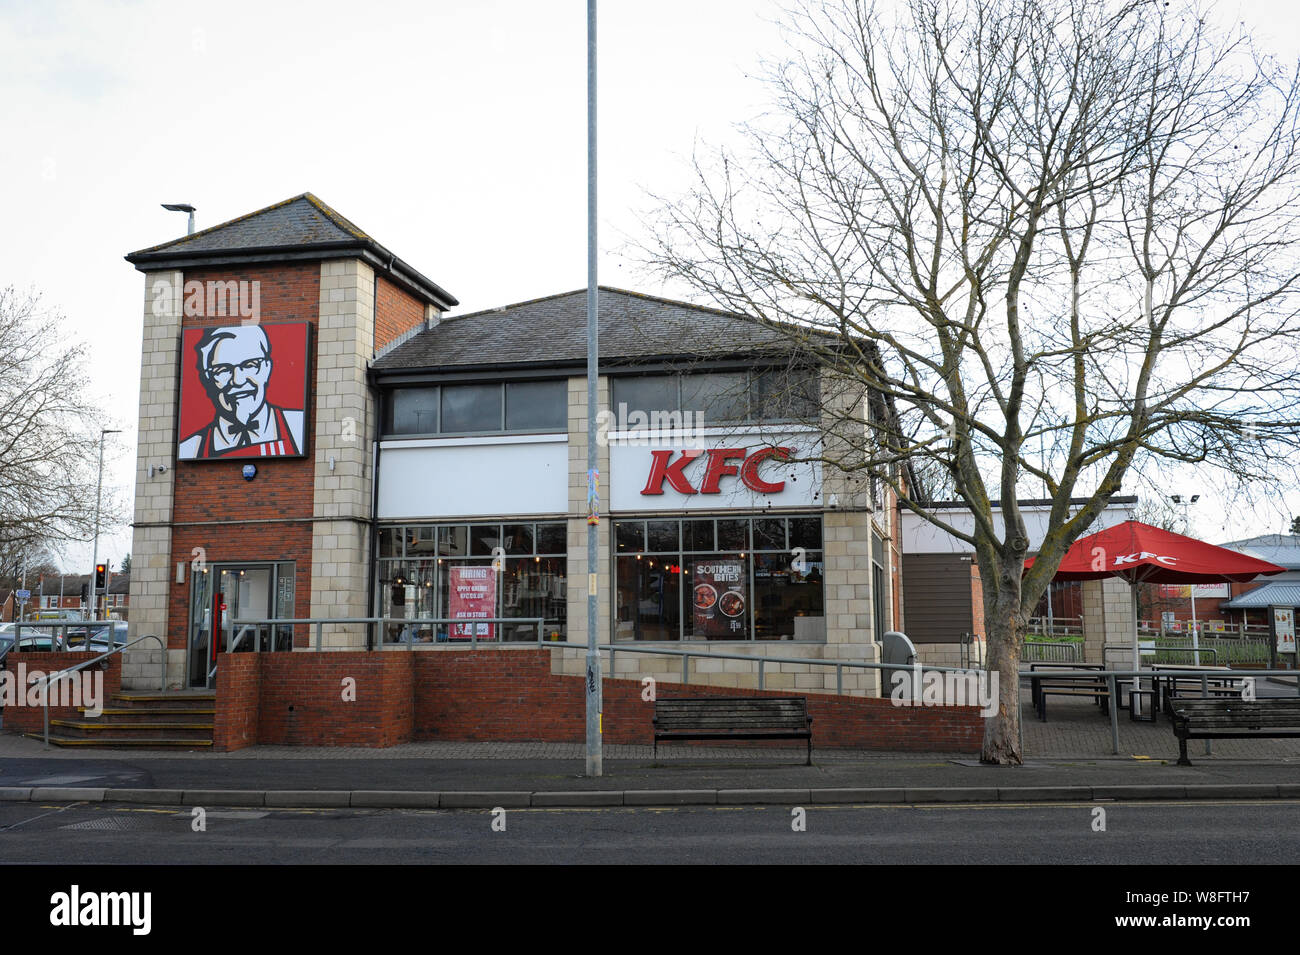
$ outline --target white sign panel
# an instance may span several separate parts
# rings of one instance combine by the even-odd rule
[[[814,432],[764,433],[734,430],[684,437],[633,434],[625,440],[610,437],[610,511],[617,512],[791,508],[822,507],[822,468],[813,458],[821,456],[821,438]]]
[[[568,436],[532,435],[525,436],[387,441],[380,444],[378,515],[380,519],[432,519],[461,517],[565,514],[568,510]]]

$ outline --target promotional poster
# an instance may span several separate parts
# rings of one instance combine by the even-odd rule
[[[709,559],[695,563],[692,576],[692,602],[694,622],[693,632],[695,636],[744,638],[748,632],[748,578],[745,561],[741,559]]]

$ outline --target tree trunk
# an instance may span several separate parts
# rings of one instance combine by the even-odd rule
[[[996,592],[986,593],[985,608],[988,658],[987,665],[991,681],[995,673],[997,680],[997,713],[986,719],[981,762],[1003,765],[1019,765],[1023,762],[1020,741],[1020,702],[1019,667],[1024,628],[1018,579],[1007,583],[999,578]]]

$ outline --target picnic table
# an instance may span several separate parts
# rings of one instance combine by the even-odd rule
[[[1110,696],[1104,665],[1094,664],[1049,662],[1037,662],[1029,664],[1029,676],[1031,687],[1031,701],[1041,721],[1046,721],[1046,700],[1048,696],[1083,696],[1093,699],[1105,714],[1109,712]],[[1096,671],[1098,676],[1064,676],[1055,674],[1051,671]]]

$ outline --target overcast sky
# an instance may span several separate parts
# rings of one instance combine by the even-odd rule
[[[461,300],[460,312],[500,305],[585,286],[585,4],[580,0],[444,0],[435,3],[119,2],[0,2],[0,97],[6,120],[0,146],[1,284],[38,289],[94,354],[89,388],[124,430],[111,450],[105,485],[130,500],[133,478],[144,279],[121,256],[184,234],[185,216],[160,209],[160,202],[193,202],[200,229],[310,190]],[[765,91],[754,79],[761,56],[780,54],[779,4],[765,0],[659,0],[652,4],[605,2],[600,17],[600,282],[661,294],[617,253],[624,236],[638,234],[645,189],[672,194],[687,182],[684,166],[696,140],[724,141],[732,124],[758,113]],[[1300,52],[1300,15],[1294,3],[1248,0],[1239,7],[1267,47],[1293,61]],[[1277,529],[1281,513],[1300,512],[1298,499],[1244,522],[1205,509],[1195,529],[1213,539]],[[116,563],[130,550],[130,530],[122,525],[101,538],[101,554]],[[65,552],[70,570],[90,565],[90,544]]]

